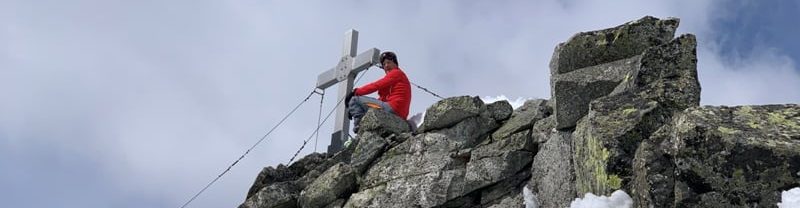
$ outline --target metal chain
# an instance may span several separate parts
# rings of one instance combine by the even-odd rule
[[[319,130],[321,127],[329,118],[337,108],[344,100],[346,98],[341,98],[334,107],[326,116],[323,120],[321,124],[318,124],[316,128],[308,138],[304,140],[303,144],[301,146],[290,159],[288,163],[286,164],[291,164],[296,158],[299,154],[304,148],[310,139],[314,137],[315,134],[318,134]],[[358,83],[365,73],[361,73],[358,78],[354,83]]]
[[[319,126],[320,124],[322,112],[325,92],[323,89],[321,93],[317,93],[320,95],[320,104],[319,109],[318,120],[317,125]],[[314,152],[317,152],[317,150],[318,144],[317,146],[319,136],[319,132],[317,130],[314,146]],[[316,88],[315,91],[316,93]]]
[[[440,99],[445,99],[441,96],[440,96],[437,94],[431,91],[424,87],[418,85],[412,82],[410,82],[411,84],[424,91]]]
[[[196,194],[180,207],[183,208],[189,204],[223,176],[231,170],[231,168],[237,164],[258,145],[263,141],[278,127],[289,117],[303,104],[317,91],[312,91],[307,97],[296,106],[274,126],[254,144],[250,148],[246,150],[244,154],[243,154],[230,165],[220,174],[214,179],[210,182]]]

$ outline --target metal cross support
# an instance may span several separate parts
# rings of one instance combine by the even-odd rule
[[[358,31],[352,29],[345,33],[345,38],[342,56],[337,66],[324,72],[318,76],[317,84],[317,88],[321,89],[325,89],[338,83],[344,81],[339,87],[337,100],[342,101],[348,93],[352,91],[356,75],[360,72],[367,69],[373,65],[378,64],[380,51],[376,48],[372,48],[360,54],[356,55],[357,51]],[[335,153],[341,150],[345,141],[348,139],[348,134],[350,122],[346,115],[347,103],[343,103],[337,106],[336,113],[336,120],[334,132],[332,134],[331,142],[328,148],[328,153]]]

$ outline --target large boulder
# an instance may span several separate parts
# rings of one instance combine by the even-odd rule
[[[423,132],[431,130],[439,129],[451,126],[467,118],[477,116],[484,111],[486,107],[483,101],[479,97],[462,96],[457,97],[451,97],[439,101],[427,109],[423,122],[418,131]]]
[[[270,184],[274,183],[297,180],[300,177],[295,172],[290,170],[287,166],[283,165],[279,165],[276,167],[264,167],[257,177],[247,194],[247,198],[249,198],[255,194],[260,190]]]
[[[359,130],[359,134],[363,132],[373,131],[379,134],[398,134],[410,131],[410,127],[408,123],[403,119],[391,113],[381,110],[370,109],[362,118],[360,122]]]
[[[465,161],[451,157],[451,150],[456,151],[449,138],[443,134],[421,134],[413,137],[386,151],[364,174],[358,193],[352,195],[360,200],[350,200],[346,206],[367,207],[383,207],[395,205],[399,207],[424,206],[426,207],[440,205],[446,202],[448,198],[448,193],[455,186],[463,183]]]
[[[612,28],[602,30],[578,33],[565,42],[558,45],[552,57],[550,64],[551,74],[560,74],[570,72],[584,67],[593,66],[635,56],[640,54],[649,47],[660,45],[666,43],[672,39],[679,24],[679,19],[675,18],[670,18],[662,20],[651,16],[646,17]]]
[[[507,120],[511,117],[514,110],[510,103],[506,100],[500,100],[502,101],[497,101],[493,103],[486,105],[486,111],[484,111],[486,115],[484,116],[489,117],[494,119],[498,122],[502,122]]]
[[[247,198],[245,202],[238,207],[240,208],[293,208],[297,207],[297,199],[301,189],[292,181],[284,181],[286,182],[271,183],[262,188],[256,193]]]
[[[542,207],[568,207],[573,199],[577,197],[575,189],[575,177],[572,158],[572,153],[571,134],[568,132],[559,132],[551,134],[551,139],[547,140],[539,150],[533,160],[533,164],[531,169],[532,175],[528,185],[531,191],[538,194],[538,204]]]
[[[392,146],[370,165],[361,177],[359,191],[353,194],[344,207],[430,207],[452,204],[470,194],[480,194],[471,192],[503,181],[528,167],[532,158],[533,145],[528,132],[520,132],[518,136],[512,136],[498,140],[485,140],[491,132],[499,126],[497,118],[507,117],[493,112],[504,111],[491,108],[477,106],[474,110],[479,110],[473,115],[449,122],[451,124],[419,134]],[[449,108],[449,111],[465,111],[459,108]],[[355,156],[361,154],[357,146]],[[450,112],[440,112],[442,116]]]
[[[327,154],[323,153],[312,153],[295,162],[288,167],[281,164],[275,167],[267,167],[263,168],[256,178],[256,179],[248,192],[247,197],[249,197],[267,185],[273,183],[296,180],[305,175],[310,171],[314,170],[328,159]]]
[[[351,166],[357,174],[361,174],[379,157],[380,157],[389,145],[389,141],[386,139],[369,131],[362,133],[358,135],[358,141],[356,145],[355,149],[351,157]]]
[[[630,73],[639,67],[641,56],[634,56],[634,57],[613,62],[588,67],[567,73],[555,75],[551,76],[552,92],[553,100],[555,108],[556,124],[556,128],[561,129],[566,129],[574,127],[579,119],[586,115],[589,103],[593,100],[610,94]]]
[[[465,186],[463,192],[470,192],[498,182],[514,175],[531,163],[535,152],[533,141],[530,137],[530,131],[524,131],[511,136],[475,147],[470,156],[469,161],[466,165]]]
[[[547,100],[541,99],[536,99],[532,100],[528,100],[521,106],[518,109],[514,110],[509,119],[497,130],[492,135],[493,138],[503,138],[521,131],[528,130],[538,121],[552,114],[552,110],[548,104]]]
[[[608,194],[619,188],[629,189],[633,178],[632,163],[635,152],[641,142],[646,139],[669,120],[676,113],[690,107],[699,105],[700,86],[697,80],[695,42],[694,35],[684,35],[666,44],[648,49],[642,54],[642,60],[663,60],[661,61],[643,61],[629,82],[639,83],[618,93],[597,99],[590,104],[588,115],[580,120],[576,128],[573,144],[575,149],[574,155],[577,190],[581,195],[588,192],[599,194]],[[657,63],[668,67],[653,66]]]
[[[659,206],[696,207],[773,207],[779,200],[780,192],[798,186],[800,179],[800,105],[768,105],[763,106],[717,107],[699,107],[689,109],[674,118],[670,124],[663,127],[651,139],[653,143],[642,143],[660,151],[652,151],[649,156],[646,152],[637,153],[635,196],[637,207]],[[650,163],[657,164],[654,168]]]
[[[551,92],[552,100],[555,104],[556,125],[558,129],[570,129],[574,127],[577,121],[587,113],[588,105],[592,100],[610,94],[623,81],[631,77],[631,72],[638,68],[641,54],[649,48],[667,43],[673,38],[675,31],[679,24],[679,20],[672,18],[662,20],[648,16],[641,19],[612,28],[595,31],[578,33],[564,43],[559,44],[556,48],[550,63],[551,77]]]
[[[624,94],[619,96],[605,97],[593,102],[588,116],[580,121],[574,133],[573,142],[574,149],[573,158],[575,162],[576,186],[579,196],[589,192],[601,195],[607,195],[618,189],[626,188],[633,175],[631,171],[633,157],[640,142],[645,139],[663,123],[668,115],[658,102],[647,100],[631,94]]]
[[[349,165],[343,163],[339,163],[328,169],[301,192],[297,201],[300,206],[304,208],[321,207],[333,203],[338,199],[343,197],[347,197],[356,190],[356,177],[355,172],[351,169]]]

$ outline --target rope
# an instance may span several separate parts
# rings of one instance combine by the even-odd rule
[[[323,103],[325,91],[323,89],[322,92],[318,94],[320,94],[320,102],[318,118],[317,126],[320,126],[321,124],[320,122],[322,113]],[[317,146],[319,136],[319,132],[317,131],[315,140],[314,145],[314,152],[317,152],[317,150],[318,144]],[[315,91],[316,93],[316,90]]]
[[[440,96],[437,94],[431,91],[424,87],[418,85],[412,82],[410,82],[411,84],[424,91],[440,99],[445,99],[441,96]]]
[[[314,137],[315,134],[318,134],[319,130],[321,127],[329,118],[345,98],[340,98],[332,110],[328,113],[320,125],[319,123],[316,128],[309,137],[305,140],[304,141],[302,145],[295,153],[291,158],[287,164],[291,164],[294,160],[304,148],[309,140]],[[361,73],[358,79],[353,83],[358,83],[358,81],[362,78],[365,73]]]
[[[224,175],[230,171],[232,167],[236,165],[239,162],[248,154],[259,144],[266,139],[268,135],[269,135],[278,127],[290,116],[304,103],[317,91],[312,91],[307,97],[296,106],[273,127],[254,144],[248,149],[236,160],[230,165],[220,174],[214,179],[210,182],[196,194],[181,206],[181,208],[185,207],[198,197],[201,194],[217,181]]]

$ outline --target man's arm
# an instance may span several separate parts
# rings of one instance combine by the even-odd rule
[[[391,86],[397,83],[400,79],[400,73],[394,71],[390,71],[381,79],[358,88],[354,91],[356,96],[360,96],[370,94],[374,92]]]

